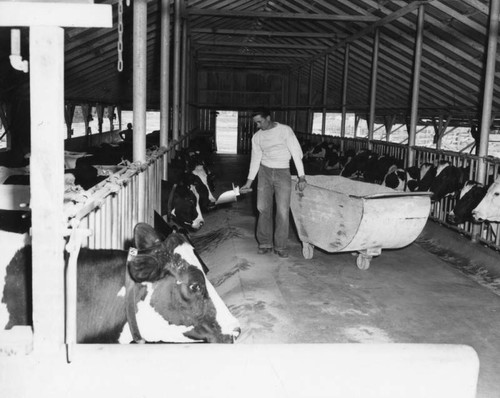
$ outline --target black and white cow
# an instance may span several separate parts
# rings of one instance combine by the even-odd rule
[[[479,221],[483,221],[500,222],[500,175],[491,185],[488,189],[484,197],[477,207],[472,212],[474,218]]]
[[[147,224],[139,223],[134,230],[135,248],[129,252],[120,250],[99,250],[81,249],[77,265],[77,343],[90,343],[171,342],[192,342],[231,343],[240,333],[239,323],[231,314],[204,273],[198,257],[193,248],[182,234],[172,233],[166,239]],[[27,244],[27,235],[0,231],[2,250],[0,269],[0,292],[2,296],[0,303],[0,327],[9,329],[16,325],[32,325],[31,312],[31,246]]]
[[[461,224],[468,221],[470,222],[474,221],[472,211],[477,207],[484,197],[488,189],[484,185],[474,181],[466,181],[466,182],[460,192],[458,199],[453,208],[448,215],[447,220],[450,224]]]
[[[432,192],[431,200],[438,201],[448,195],[456,193],[462,188],[468,176],[468,170],[463,168],[454,166],[446,161],[441,161],[437,167],[435,176],[428,190]]]
[[[161,215],[166,216],[168,221],[175,222],[178,226],[194,230],[199,230],[204,224],[204,220],[201,209],[199,200],[200,196],[193,180],[194,176],[186,174],[185,176],[181,177],[179,181],[175,182],[162,180],[161,185]]]

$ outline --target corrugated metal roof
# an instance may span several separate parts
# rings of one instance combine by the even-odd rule
[[[325,58],[328,53],[328,108],[341,108],[345,44],[350,46],[347,101],[347,109],[368,113],[375,27],[379,29],[378,72],[376,96],[377,115],[407,112],[410,104],[418,9],[423,3],[425,12],[421,67],[419,107],[422,115],[454,114],[465,118],[478,116],[482,104],[489,17],[489,2],[485,0],[442,0],[416,1],[384,0],[227,0],[190,0],[181,2],[184,6],[182,14],[188,26],[190,53],[197,70],[228,68],[245,70],[260,69],[281,71],[299,79],[307,88],[311,64],[313,72],[314,105],[322,105],[323,74]],[[132,103],[132,6],[124,6],[124,71],[117,72],[118,0],[102,1],[113,6],[113,29],[65,29],[65,44],[66,99],[77,102],[96,101],[127,106]],[[148,106],[156,109],[159,105],[160,47],[160,21],[161,1],[149,1],[148,6]],[[0,31],[1,47],[0,85],[4,96],[12,95],[18,82],[27,79],[19,72],[12,72],[5,64],[9,30],[3,27]],[[493,101],[494,112],[500,108],[500,85],[495,81]],[[23,44],[27,48],[28,30],[23,28]],[[309,98],[303,98],[299,97],[299,103],[306,104]]]

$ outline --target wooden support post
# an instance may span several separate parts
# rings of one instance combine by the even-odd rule
[[[182,23],[182,38],[181,45],[182,43],[181,60],[181,73],[180,108],[180,132],[183,137],[187,133],[186,128],[186,124],[187,102],[187,81],[188,59],[188,47],[187,22],[185,18]]]
[[[64,242],[63,238],[65,229],[63,216],[64,170],[64,52],[64,32],[62,28],[56,27],[32,26],[30,30],[30,93],[31,115],[31,196],[33,279],[33,311],[34,343],[35,349],[56,349],[64,343]]]
[[[418,116],[418,106],[420,82],[420,75],[422,51],[423,39],[424,15],[424,6],[423,4],[418,7],[418,18],[414,56],[413,80],[412,87],[411,107],[410,126],[408,133],[409,136],[408,141],[408,146],[407,167],[413,166],[415,161],[415,153],[413,147],[415,146],[416,138],[416,128]]]
[[[329,54],[325,54],[324,64],[323,85],[323,96],[322,100],[323,104],[322,117],[322,124],[321,131],[322,135],[325,135],[326,121],[326,109],[328,85],[328,72],[329,58]]]
[[[145,162],[146,158],[145,144],[146,126],[146,108],[147,84],[147,0],[135,0],[133,3],[133,11],[134,15],[133,22],[133,158],[134,162]]]
[[[309,78],[308,99],[308,103],[310,107],[312,105],[312,101],[313,95],[312,97],[313,79],[314,64],[312,61],[310,64],[309,74]],[[313,119],[314,114],[312,109],[308,107],[307,118],[307,133],[312,133]]]
[[[121,131],[122,129],[122,109],[121,105],[117,105],[117,110],[118,126],[118,130]]]
[[[375,31],[373,46],[372,65],[371,81],[370,92],[370,111],[368,123],[368,148],[372,150],[372,142],[373,138],[375,117],[376,95],[376,90],[378,70],[378,63],[379,41],[380,33],[378,27]]]
[[[341,137],[344,138],[346,131],[346,115],[347,111],[346,107],[347,101],[347,91],[348,73],[349,59],[350,45],[349,43],[345,45],[344,60],[343,78],[342,87],[342,101],[341,99],[342,107],[342,112],[341,133]],[[341,147],[340,149],[343,153],[344,149],[344,141],[342,138],[341,143]]]
[[[96,111],[98,119],[98,130],[99,134],[102,134],[103,132],[103,121],[104,111],[104,107],[101,103],[97,103],[96,107]]]
[[[107,107],[107,109],[108,117],[110,125],[110,131],[113,131],[114,129],[114,106],[111,105]]]
[[[67,131],[67,138],[71,138],[72,134],[72,124],[75,108],[76,107],[72,104],[66,104],[65,107],[65,119]]]
[[[169,122],[170,116],[170,111],[169,94],[170,88],[169,84],[170,64],[170,0],[162,0],[161,5],[161,48],[160,81],[160,147],[168,147]],[[167,180],[168,169],[167,171],[168,162],[163,162],[162,179]]]
[[[174,39],[173,84],[173,101],[172,120],[173,140],[179,140],[179,114],[180,108],[179,104],[180,100],[180,78],[181,56],[181,17],[180,12],[181,4],[180,0],[174,0]]]
[[[146,162],[146,109],[147,85],[147,0],[134,0],[133,5],[134,18],[133,19],[133,158],[134,162]],[[146,217],[146,192],[145,173],[140,173],[137,179],[138,183],[137,196],[137,221],[144,221]]]
[[[488,153],[489,137],[492,112],[493,91],[494,87],[496,58],[498,35],[498,21],[500,10],[500,0],[491,0],[490,7],[487,53],[484,87],[483,102],[480,129],[480,136],[479,147],[477,153],[480,158],[478,166],[477,177],[478,182],[487,184],[487,173],[485,159]],[[477,242],[481,232],[479,223],[473,227],[472,236],[472,241]]]
[[[300,68],[299,70],[298,68],[297,75],[297,79],[296,96],[295,103],[296,107],[295,112],[295,122],[293,128],[294,131],[297,131],[298,125],[298,118],[299,112],[298,108],[300,95],[301,73]]]

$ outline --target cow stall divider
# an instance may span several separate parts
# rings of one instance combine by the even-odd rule
[[[432,203],[429,218],[445,227],[453,230],[460,234],[465,235],[473,241],[480,243],[494,250],[500,250],[500,223],[483,222],[479,223],[467,222],[456,225],[450,224],[447,219],[447,215],[454,207],[458,197],[449,195],[438,201]],[[500,159],[492,157],[482,157],[465,153],[441,150],[416,146],[411,149],[415,152],[415,165],[419,166],[424,163],[430,163],[436,166],[440,160],[447,160],[451,165],[467,169],[469,180],[478,181],[479,167],[483,161],[486,165],[486,174],[490,181],[494,181],[500,174]],[[308,140],[313,144],[318,144],[324,142],[333,143],[339,146],[343,143],[344,153],[348,150],[358,151],[369,148],[369,142],[367,138],[355,138],[316,134],[295,133],[300,141]],[[407,166],[408,152],[408,145],[391,142],[371,140],[372,151],[380,155],[393,156]]]

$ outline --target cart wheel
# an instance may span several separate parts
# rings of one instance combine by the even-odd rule
[[[356,261],[356,263],[359,269],[362,270],[367,270],[370,266],[371,256],[367,256],[363,254],[360,253],[357,258]]]
[[[304,258],[307,259],[312,259],[313,257],[314,250],[314,246],[306,242],[303,242],[303,246],[302,253]]]

